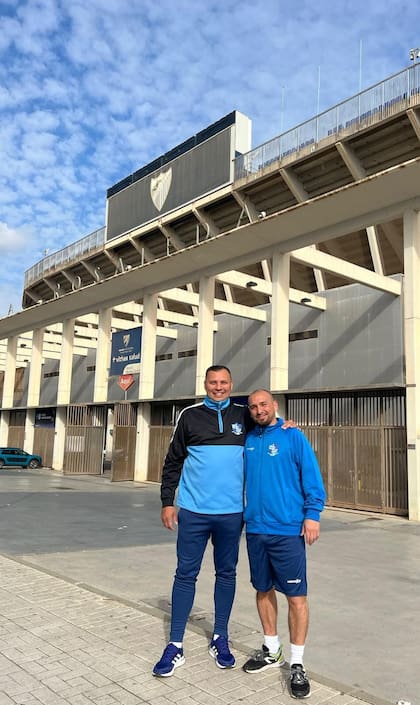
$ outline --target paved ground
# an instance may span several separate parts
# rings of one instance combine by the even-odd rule
[[[124,483],[113,485],[103,478],[68,478],[46,471],[2,470],[0,480],[0,705],[41,703],[81,705],[147,703],[157,705],[176,702],[182,705],[242,703],[256,705],[292,703],[287,687],[287,668],[250,677],[239,669],[228,672],[217,669],[207,653],[207,637],[210,630],[213,577],[210,559],[207,555],[197,590],[196,603],[186,640],[187,663],[170,679],[151,678],[151,670],[167,639],[169,597],[174,565],[174,535],[160,527],[158,489],[156,485]],[[370,703],[380,705],[402,698],[420,703],[417,646],[420,623],[420,526],[400,519],[327,510],[324,514],[321,540],[309,550],[309,574],[311,590],[311,625],[305,661],[312,676],[312,695],[308,703]],[[239,665],[252,648],[260,646],[260,631],[248,575],[245,551],[242,545],[237,597],[232,618],[231,637]],[[279,631],[285,637],[285,609],[279,619]]]

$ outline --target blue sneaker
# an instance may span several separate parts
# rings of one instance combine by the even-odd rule
[[[153,669],[153,675],[160,677],[168,677],[172,675],[177,667],[183,665],[185,662],[185,658],[183,654],[183,649],[176,646],[172,643],[169,643],[164,650],[161,658],[155,665]]]
[[[234,668],[236,664],[235,658],[230,651],[227,638],[223,636],[220,636],[216,639],[211,641],[209,647],[209,653],[215,660],[218,667],[223,669],[230,668]]]

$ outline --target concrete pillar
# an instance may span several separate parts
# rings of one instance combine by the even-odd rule
[[[112,308],[100,310],[98,318],[98,338],[96,351],[95,370],[93,402],[97,403],[106,402],[108,395],[108,385],[110,361],[111,341]]]
[[[287,418],[286,413],[286,396],[282,394],[276,394],[278,395],[273,395],[274,399],[277,401],[278,407],[278,414],[281,418],[285,419]]]
[[[33,331],[32,346],[32,350],[30,362],[28,389],[28,396],[27,405],[30,407],[38,406],[40,397],[42,366],[43,340],[44,340],[44,329],[38,329]]]
[[[405,213],[403,221],[404,233],[404,321],[405,346],[406,392],[407,444],[408,500],[409,520],[420,521],[420,216],[418,212],[410,210]]]
[[[139,386],[139,400],[152,399],[154,395],[155,371],[157,316],[157,294],[146,295],[143,300],[143,309],[141,351],[140,365]]]
[[[145,402],[138,405],[137,414],[137,431],[135,456],[134,481],[138,482],[147,480],[150,430],[151,406],[149,402]]]
[[[68,319],[63,322],[63,325],[61,351],[57,397],[57,405],[69,404],[71,396],[72,364],[73,358],[74,324],[74,319]]]
[[[52,469],[59,471],[63,471],[64,461],[64,456],[66,432],[66,425],[67,411],[66,407],[59,407],[56,411],[55,430],[53,454]]]
[[[17,344],[18,340],[17,335],[8,339],[7,344],[3,390],[2,401],[2,408],[13,408],[14,404],[14,393],[16,370]]]
[[[0,416],[0,446],[7,446],[8,444],[9,423],[10,417],[10,412],[3,410]]]
[[[35,409],[27,409],[25,421],[25,433],[24,448],[27,452],[32,453],[34,445],[35,417]]]
[[[214,325],[214,303],[215,281],[215,277],[201,277],[199,284],[199,303],[198,320],[197,343],[197,354],[196,377],[195,393],[201,396],[204,392],[205,370],[213,364],[213,347]]]
[[[290,259],[289,254],[275,253],[272,259],[272,288],[271,311],[271,341],[270,364],[270,391],[284,391],[288,389],[289,350],[289,294],[290,272]]]

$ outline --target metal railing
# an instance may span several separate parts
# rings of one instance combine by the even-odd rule
[[[274,162],[285,160],[289,157],[296,157],[300,152],[315,149],[324,139],[334,140],[340,134],[348,134],[381,121],[411,106],[418,105],[420,101],[420,62],[404,70],[340,103],[324,112],[235,159],[235,180],[255,178],[260,172]]]
[[[103,227],[95,231],[64,248],[47,256],[26,271],[24,277],[24,288],[28,287],[31,283],[40,279],[57,269],[61,268],[67,264],[81,259],[85,255],[96,249],[102,249],[105,242],[105,225]]]
[[[363,127],[368,127],[409,107],[420,104],[420,62],[365,90],[292,129],[248,152],[236,158],[234,179],[252,179],[274,162],[285,160],[291,156],[295,157],[302,151],[315,148],[325,139],[336,139],[338,135],[351,133]],[[24,277],[24,288],[28,287],[33,282],[43,278],[53,271],[78,260],[84,255],[104,247],[106,230],[104,226],[59,251],[47,256],[26,271]]]

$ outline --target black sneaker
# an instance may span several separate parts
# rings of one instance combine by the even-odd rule
[[[279,667],[285,663],[281,644],[276,654],[270,653],[267,646],[263,645],[261,650],[255,652],[254,656],[249,659],[241,668],[247,673],[256,673],[261,672],[269,668]]]
[[[310,686],[310,682],[306,675],[303,665],[299,664],[293,664],[290,668],[290,688],[292,697],[297,698],[306,698],[310,696],[311,692]]]

